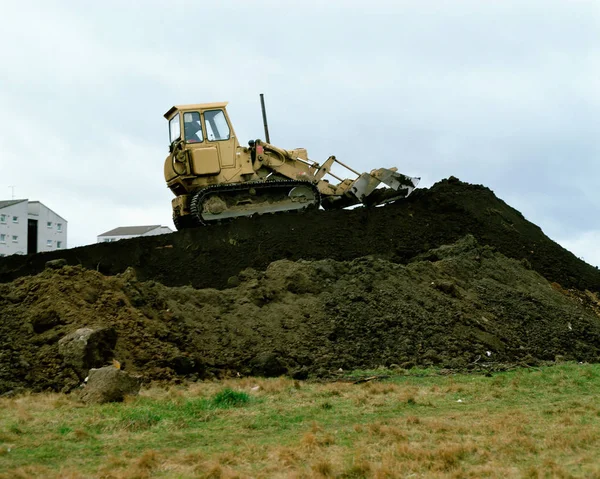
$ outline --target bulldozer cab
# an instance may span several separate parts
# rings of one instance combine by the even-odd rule
[[[164,115],[169,122],[169,132],[170,150],[172,153],[175,149],[188,150],[193,168],[195,174],[218,174],[222,168],[230,168],[235,167],[235,155],[238,144],[226,110],[227,101],[218,103],[212,103],[174,106]]]

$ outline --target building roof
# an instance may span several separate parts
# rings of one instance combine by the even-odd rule
[[[25,199],[19,199],[17,200],[6,200],[0,201],[0,209],[11,206],[18,203],[25,201],[28,201]]]
[[[147,225],[145,226],[132,226],[118,227],[114,229],[108,231],[99,235],[99,237],[106,236],[127,236],[142,235],[150,231],[161,227],[161,225]]]
[[[39,204],[43,206],[45,208],[50,211],[57,216],[67,223],[68,223],[66,219],[60,215],[58,214],[50,208],[48,207],[43,203],[37,200],[33,200],[35,201],[28,201],[29,204]],[[32,214],[30,211],[29,214]]]

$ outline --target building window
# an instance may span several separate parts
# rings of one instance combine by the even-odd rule
[[[13,235],[12,237],[12,241],[13,243],[17,243],[18,241],[18,237],[17,235]]]
[[[62,247],[62,241],[57,241],[57,249],[61,249]]]
[[[52,228],[52,222],[47,222],[47,228]]]
[[[57,223],[57,231],[62,231],[62,223]]]
[[[0,214],[0,223],[5,224],[6,222],[6,215],[4,214]]]
[[[14,223],[18,223],[18,216],[13,216],[12,218],[12,222]]]
[[[6,235],[4,234],[0,234],[0,243],[5,243],[6,241]]]
[[[53,241],[51,240],[47,240],[47,245],[48,247],[52,247],[53,243]]]

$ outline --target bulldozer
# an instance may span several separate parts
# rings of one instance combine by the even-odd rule
[[[248,146],[240,146],[226,108],[228,102],[219,102],[173,106],[165,114],[169,127],[169,153],[164,164],[164,174],[167,185],[175,196],[172,203],[174,225],[178,230],[217,223],[227,219],[269,213],[343,208],[359,204],[374,206],[404,198],[410,194],[418,184],[419,178],[399,174],[396,168],[380,168],[361,174],[332,155],[321,164],[309,159],[305,148],[283,149],[270,143],[264,100],[261,93],[261,103],[266,141],[258,139],[248,141]],[[343,178],[337,168],[351,173],[352,178]]]

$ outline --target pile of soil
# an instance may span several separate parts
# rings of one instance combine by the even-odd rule
[[[511,259],[469,235],[450,245],[430,250],[405,265],[372,255],[348,261],[326,260],[277,260],[264,270],[246,269],[229,279],[229,287],[223,290],[167,286],[156,281],[139,281],[133,269],[112,277],[77,265],[45,270],[37,276],[23,277],[0,286],[0,394],[18,387],[70,391],[81,383],[81,379],[59,354],[58,340],[81,327],[112,328],[118,333],[114,355],[126,371],[140,375],[145,381],[195,379],[252,374],[270,376],[288,374],[297,378],[324,376],[341,369],[431,365],[456,369],[555,360],[600,361],[600,319],[597,313],[600,304],[595,293],[570,292],[540,276],[527,261]]]
[[[419,189],[406,199],[383,207],[333,211],[315,211],[300,215],[286,214],[239,219],[230,223],[160,236],[133,239],[35,255],[0,258],[0,282],[12,281],[18,277],[42,272],[48,259],[65,258],[69,264],[97,270],[107,275],[122,273],[129,267],[134,267],[140,280],[155,280],[169,286],[190,285],[197,288],[224,288],[228,279],[248,267],[263,269],[273,262],[281,259],[298,260],[332,259],[345,261],[368,255],[372,255],[405,265],[416,256],[443,245],[452,243],[471,233],[480,244],[490,245],[508,257],[527,260],[542,276],[565,287],[600,291],[600,272],[545,236],[539,227],[526,220],[522,214],[499,199],[487,187],[463,183],[453,177],[438,183],[429,189]]]
[[[69,391],[81,384],[82,373],[59,354],[59,340],[81,328],[99,329],[117,340],[113,349],[96,354],[107,361],[110,356],[147,381],[194,379],[255,374],[269,376],[288,374],[297,378],[328,375],[334,371],[394,365],[405,368],[415,365],[463,369],[557,360],[600,361],[600,272],[546,237],[542,231],[486,188],[449,178],[428,189],[417,190],[407,199],[384,207],[245,218],[221,225],[146,238],[139,238],[35,255],[0,258],[0,394],[19,387]],[[47,261],[62,258],[67,265],[59,269],[45,269]]]

